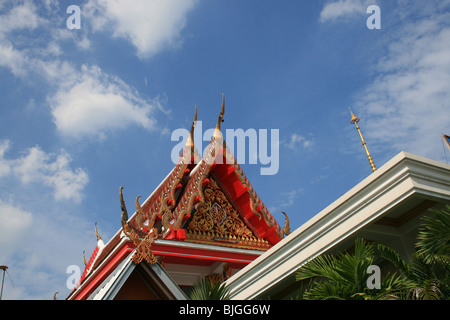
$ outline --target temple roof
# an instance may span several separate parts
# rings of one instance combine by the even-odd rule
[[[127,223],[142,234],[146,234],[155,226],[158,230],[158,238],[198,242],[202,240],[218,245],[242,247],[247,245],[249,248],[265,250],[282,239],[285,233],[258,196],[248,179],[224,141],[220,130],[220,126],[224,113],[225,101],[224,96],[221,110],[213,136],[201,159],[193,142],[193,136],[197,115],[196,109],[189,139],[184,148],[177,164],[156,190],[141,206],[136,198],[136,213],[127,221],[123,219],[122,224]]]
[[[189,137],[177,163],[160,184],[141,205],[139,201],[140,196],[136,197],[136,211],[129,217],[120,186],[120,197],[122,213],[121,217],[122,227],[106,245],[101,242],[94,251],[80,281],[80,285],[91,271],[111,255],[125,235],[129,242],[133,242],[136,249],[132,258],[134,263],[138,264],[145,260],[149,264],[157,263],[157,258],[152,252],[153,242],[160,240],[191,243],[256,251],[265,251],[281,240],[288,231],[288,225],[283,229],[274,218],[261,200],[223,139],[220,128],[225,109],[225,100],[223,96],[221,112],[214,133],[203,155],[200,156],[194,145],[193,135],[197,118],[197,107],[195,107],[195,113]]]

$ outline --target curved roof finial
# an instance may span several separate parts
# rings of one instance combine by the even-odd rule
[[[97,238],[97,247],[100,249],[102,249],[105,245],[101,237],[98,232],[97,227],[97,222],[95,222],[95,231]]]
[[[126,207],[123,196],[123,191],[122,193],[123,188],[124,187],[120,186],[119,191],[120,200],[122,213],[121,216],[121,222],[123,227],[127,222],[129,218],[128,219],[128,215]]]
[[[99,240],[103,240],[102,239],[98,232],[97,227],[97,222],[95,222],[95,231],[97,238],[98,242]]]
[[[194,133],[194,129],[196,125],[197,119],[197,107],[195,104],[195,110],[194,119],[191,128],[189,137],[186,143],[186,146],[189,147],[190,147],[191,152],[191,156],[194,152],[195,147],[194,143],[194,139],[193,135]]]
[[[283,229],[284,236],[285,235],[289,235],[291,233],[289,219],[287,214],[283,211],[280,211],[284,214],[285,218],[285,225]]]
[[[225,121],[223,119],[225,108],[225,100],[224,95],[225,94],[221,93],[223,99],[222,102],[222,106],[221,110],[217,123],[216,128],[213,135],[213,138],[217,140],[219,137],[222,138],[221,129],[221,122]]]

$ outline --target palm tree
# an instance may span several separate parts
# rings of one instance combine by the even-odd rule
[[[229,290],[225,284],[221,282],[216,280],[212,280],[207,277],[205,277],[195,283],[193,289],[190,294],[191,300],[229,300]]]
[[[416,246],[417,252],[412,258],[411,263],[407,263],[395,250],[382,244],[368,243],[360,238],[355,241],[355,249],[353,254],[341,253],[336,256],[330,255],[323,255],[316,258],[299,269],[296,274],[297,281],[309,280],[309,282],[299,297],[305,299],[449,299],[450,295],[450,206],[446,206],[446,210],[431,210],[435,216],[423,218],[424,222],[419,229]],[[380,289],[368,289],[367,282],[367,268],[371,265],[379,265],[387,261],[397,268],[398,273],[388,274],[382,278]]]
[[[441,299],[446,300],[450,298],[450,206],[446,206],[444,210],[430,209],[434,216],[422,218],[424,222],[419,229],[416,246],[417,251],[413,257],[411,263],[407,264],[403,261],[394,253],[382,252],[381,255],[395,265],[414,285],[409,291],[407,297],[408,299],[433,300],[437,300]]]
[[[321,255],[300,268],[296,273],[296,281],[308,280],[312,281],[303,293],[301,298],[311,300],[333,299],[344,300],[360,300],[399,299],[402,291],[408,285],[408,281],[400,275],[396,274],[388,274],[381,279],[381,289],[369,289],[367,285],[367,280],[369,276],[367,272],[369,267],[378,263],[376,255],[377,247],[383,245],[376,245],[368,242],[362,239],[356,239],[353,253],[344,252],[337,255]]]
[[[441,210],[431,209],[434,214],[434,218],[426,217],[424,219],[426,223],[419,229],[418,241],[416,245],[417,249],[417,256],[427,267],[421,269],[416,267],[417,273],[425,271],[428,276],[424,282],[424,288],[428,288],[436,294],[431,295],[437,298],[446,300],[450,298],[450,205],[447,205],[445,209]]]

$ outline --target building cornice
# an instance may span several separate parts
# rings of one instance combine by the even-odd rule
[[[240,271],[227,281],[233,299],[253,299],[295,272],[300,266],[334,246],[341,241],[370,223],[380,218],[397,205],[413,195],[419,195],[427,199],[444,202],[450,202],[450,166],[441,163],[404,152],[403,151],[342,196]]]

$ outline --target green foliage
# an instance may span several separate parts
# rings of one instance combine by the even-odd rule
[[[424,223],[419,229],[416,246],[417,250],[414,261],[411,265],[412,272],[412,276],[417,285],[411,294],[411,299],[430,299],[434,300],[443,299],[448,300],[450,297],[450,207],[448,204],[444,210],[431,209],[430,211],[434,213],[434,216],[423,218]]]
[[[434,217],[426,217],[422,219],[426,222],[419,228],[418,240],[416,245],[418,249],[417,253],[422,256],[429,263],[439,259],[442,262],[446,260],[447,262],[450,254],[450,205],[447,205],[445,210],[441,210],[431,209],[430,211],[434,213]]]
[[[309,300],[322,300],[327,299],[350,300],[361,300],[400,299],[399,293],[405,284],[405,280],[400,275],[394,274],[389,274],[383,277],[380,290],[367,288],[367,269],[374,264],[376,248],[374,244],[370,244],[362,239],[355,240],[354,254],[344,252],[337,255],[323,255],[316,258],[299,269],[296,274],[296,281],[308,280],[313,281],[303,293],[302,298]]]
[[[417,251],[409,264],[393,249],[381,244],[369,243],[362,239],[356,239],[353,253],[343,252],[336,255],[320,255],[300,268],[296,273],[296,280],[305,282],[298,298],[310,300],[337,299],[348,300],[357,299],[373,300],[390,299],[449,299],[450,295],[450,267],[449,257],[450,249],[450,206],[446,206],[446,210],[431,210],[435,216],[423,218],[424,222],[419,229],[416,246]],[[391,263],[398,271],[394,273],[381,276],[381,289],[368,289],[366,281],[368,277],[367,268],[372,265],[379,265],[387,262]]]
[[[194,284],[193,290],[190,295],[191,300],[229,300],[229,291],[225,284],[218,281],[211,281],[206,277],[205,277]]]

